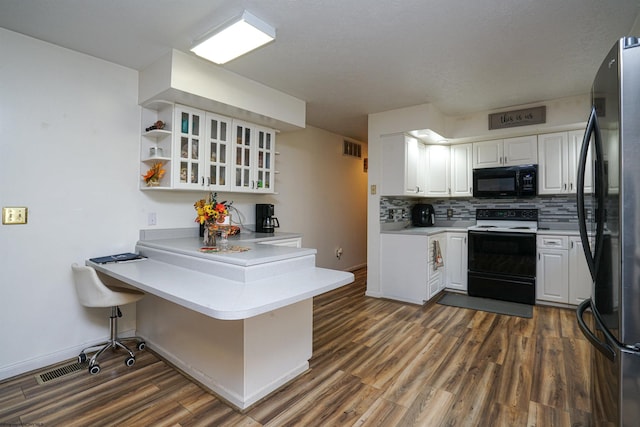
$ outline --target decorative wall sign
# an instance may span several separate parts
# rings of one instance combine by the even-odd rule
[[[541,107],[536,107],[518,110],[489,114],[489,130],[501,129],[506,128],[546,123],[546,106],[539,106]]]

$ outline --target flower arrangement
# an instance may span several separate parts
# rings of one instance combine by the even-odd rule
[[[212,247],[216,247],[216,235],[219,225],[224,224],[228,217],[229,213],[229,209],[232,203],[222,202],[217,202],[217,193],[210,193],[206,200],[202,199],[193,204],[197,213],[196,222],[203,226],[203,234],[205,246]],[[226,231],[223,236],[226,243]],[[230,217],[229,219],[229,227],[224,228],[230,228]]]
[[[142,177],[147,184],[148,185],[153,185],[159,183],[160,179],[164,176],[165,170],[162,166],[162,162],[158,161],[153,164],[152,166]]]
[[[233,202],[227,203],[226,201],[220,202],[222,203],[217,202],[217,193],[212,193],[205,199],[198,200],[194,205],[197,215],[195,221],[202,225],[205,224],[223,224],[229,214],[229,208]]]

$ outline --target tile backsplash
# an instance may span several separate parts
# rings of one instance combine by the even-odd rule
[[[553,196],[541,196],[525,199],[490,199],[468,198],[435,199],[427,198],[418,199],[409,197],[380,197],[380,222],[386,224],[411,221],[411,207],[417,203],[428,203],[434,205],[436,225],[457,222],[466,222],[475,223],[475,209],[490,208],[534,208],[539,209],[539,223],[555,223],[560,227],[577,228],[577,208],[575,195],[555,195]],[[585,201],[587,205],[587,216],[591,215],[591,198],[587,197]],[[452,216],[448,218],[446,212],[451,209]]]

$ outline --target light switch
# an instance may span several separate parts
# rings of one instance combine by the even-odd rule
[[[371,185],[371,195],[375,195],[377,191],[377,188],[375,184],[373,185]]]
[[[12,224],[27,224],[27,213],[28,209],[25,207],[3,207],[2,212],[2,223],[7,225]]]

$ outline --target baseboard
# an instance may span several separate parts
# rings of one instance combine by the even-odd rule
[[[106,335],[104,337],[74,346],[61,349],[57,351],[39,356],[13,364],[0,367],[0,381],[27,373],[41,370],[49,366],[61,363],[70,359],[76,360],[81,351],[86,348],[97,345],[108,340],[110,336]],[[129,330],[119,334],[120,337],[125,338],[135,336],[135,330]]]

